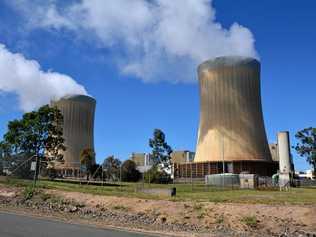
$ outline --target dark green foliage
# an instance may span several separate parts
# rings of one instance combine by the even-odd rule
[[[298,141],[298,143],[294,147],[297,152],[300,156],[305,157],[308,163],[312,165],[314,170],[314,174],[316,171],[316,128],[310,127],[297,132],[295,136]]]
[[[160,170],[159,170],[157,166],[154,166],[144,174],[144,178],[146,183],[155,183],[159,184],[166,183],[170,183],[171,181],[170,175],[165,172],[166,171]]]
[[[257,216],[246,216],[242,218],[241,221],[249,227],[254,228],[256,228],[258,223],[258,221],[256,217]]]
[[[113,156],[109,156],[104,160],[103,165],[104,175],[107,180],[111,180],[113,181],[118,180],[120,175],[120,171],[121,161]]]
[[[25,201],[31,199],[32,199],[32,198],[34,195],[34,190],[32,186],[26,186],[24,189],[23,194],[23,198]]]
[[[3,140],[0,144],[0,150],[1,156],[8,160],[10,164],[19,163],[18,161],[20,157],[24,157],[24,159],[28,159],[31,157],[36,157],[40,160],[45,163],[55,160],[62,160],[62,155],[60,155],[60,151],[65,150],[62,128],[63,122],[63,117],[60,111],[55,107],[50,107],[46,105],[37,110],[24,114],[21,120],[17,119],[9,122],[8,126],[8,130],[4,135]]]
[[[167,143],[165,139],[165,134],[159,129],[155,129],[153,134],[153,138],[151,139],[149,139],[149,145],[152,149],[152,153],[154,164],[154,165],[163,164],[167,167],[170,165],[170,154],[172,153],[172,149]]]
[[[121,177],[122,181],[129,182],[136,182],[140,179],[141,175],[139,171],[136,169],[136,165],[134,161],[130,160],[126,160],[122,165],[121,170]]]
[[[97,164],[93,164],[91,168],[91,173],[92,177],[94,180],[99,179],[103,178],[102,177],[102,169],[101,165]]]

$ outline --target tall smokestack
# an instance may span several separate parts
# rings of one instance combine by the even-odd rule
[[[204,62],[198,68],[198,74],[200,86],[200,120],[195,162],[210,161],[272,161],[265,130],[262,111],[260,89],[260,64],[256,59],[240,57],[220,57],[215,59]]]

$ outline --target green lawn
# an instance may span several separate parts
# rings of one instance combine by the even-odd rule
[[[291,190],[286,192],[285,191],[281,192],[277,190],[256,190],[226,189],[211,187],[206,188],[203,184],[194,184],[194,187],[190,184],[176,184],[177,194],[175,198],[170,198],[145,194],[136,191],[137,187],[142,187],[142,183],[123,183],[122,186],[98,186],[88,185],[72,184],[60,182],[46,181],[39,181],[37,186],[40,188],[49,189],[56,189],[66,191],[73,191],[93,194],[117,196],[136,197],[150,199],[168,199],[174,201],[186,200],[220,202],[249,203],[276,204],[316,204],[316,188],[291,188]],[[22,186],[26,186],[31,185],[32,181],[28,180],[10,179],[0,179],[0,182],[7,185]],[[145,187],[156,188],[170,188],[174,185],[145,184]]]

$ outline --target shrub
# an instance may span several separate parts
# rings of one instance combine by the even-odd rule
[[[40,196],[41,200],[45,202],[46,201],[51,198],[51,195],[46,193],[41,193]]]
[[[130,208],[122,205],[117,205],[113,206],[114,211],[115,210],[124,211],[128,211],[129,209]]]
[[[134,161],[130,160],[126,160],[122,165],[121,170],[121,175],[122,181],[131,182],[136,182],[140,179],[141,175],[139,171],[136,169],[136,165]]]
[[[153,166],[150,170],[147,171],[144,175],[145,182],[149,183],[156,183],[160,184],[165,183],[170,183],[171,181],[170,175],[163,171],[158,170],[158,168],[157,166]]]
[[[254,216],[246,216],[242,218],[241,221],[248,226],[252,228],[255,228],[256,227],[258,222],[256,217]]]
[[[25,188],[23,192],[23,198],[24,200],[28,200],[32,199],[32,198],[34,195],[34,190],[32,186],[29,186],[25,187]]]

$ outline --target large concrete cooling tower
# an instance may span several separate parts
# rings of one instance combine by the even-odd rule
[[[73,95],[64,97],[59,100],[51,103],[53,106],[57,106],[60,110],[63,115],[63,135],[65,139],[66,150],[64,153],[64,164],[59,168],[65,169],[69,171],[69,175],[71,175],[79,169],[80,165],[80,154],[82,150],[87,148],[94,149],[94,117],[96,102],[93,98],[88,96],[82,95]]]
[[[198,68],[198,74],[200,86],[200,120],[195,162],[216,161],[272,161],[266,136],[261,105],[260,84],[260,63],[256,60],[251,58],[233,57],[221,57],[204,62]]]

